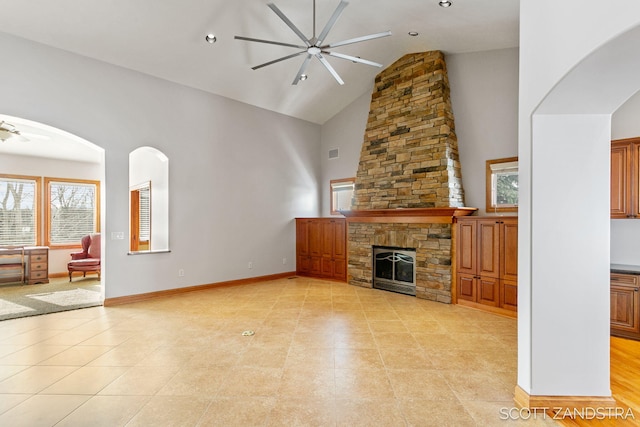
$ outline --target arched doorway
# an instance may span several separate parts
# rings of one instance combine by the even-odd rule
[[[528,278],[521,287],[519,305],[526,308],[519,317],[519,367],[518,382],[521,394],[517,401],[524,406],[539,407],[556,403],[560,406],[574,405],[581,399],[591,406],[611,404],[609,369],[609,279],[610,259],[609,166],[611,130],[611,114],[640,88],[640,76],[635,72],[640,64],[637,48],[640,41],[640,27],[634,27],[593,51],[564,76],[533,111],[530,117],[530,144],[521,144],[520,158],[526,174],[525,180],[529,195],[524,202],[523,229],[526,236],[523,267]]]
[[[29,285],[14,287],[13,292],[21,291],[21,299],[13,299],[7,306],[7,314],[12,315],[12,310],[23,316],[78,308],[104,301],[105,275],[98,280],[96,275],[90,287],[83,287],[77,281],[70,286],[66,266],[71,253],[79,251],[79,240],[76,235],[104,230],[105,218],[105,157],[103,149],[82,138],[60,129],[27,119],[0,114],[0,121],[10,124],[17,132],[0,144],[0,173],[6,182],[16,181],[33,194],[31,206],[15,206],[15,197],[6,194],[4,210],[9,208],[23,213],[31,209],[30,220],[20,226],[28,232],[19,239],[0,243],[31,247],[45,247],[49,249],[38,264],[44,271],[36,273],[48,279],[47,287],[41,280],[31,280]],[[36,263],[27,256],[24,269],[36,269]],[[63,295],[53,293],[56,288],[67,293]],[[101,245],[103,249],[107,239],[102,239]],[[67,196],[75,194],[73,201]],[[77,190],[82,191],[82,202],[79,194]]]

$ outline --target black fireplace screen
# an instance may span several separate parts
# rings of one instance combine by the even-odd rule
[[[409,283],[413,283],[414,260],[413,257],[390,251],[376,254],[376,277],[391,280],[395,280]]]
[[[415,250],[412,249],[402,248],[374,247],[374,288],[378,288],[415,295]]]

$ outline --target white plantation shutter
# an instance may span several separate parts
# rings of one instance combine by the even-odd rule
[[[151,210],[150,201],[150,192],[149,188],[140,191],[139,219],[140,220],[139,227],[139,241],[150,241],[151,221],[150,214]]]
[[[81,183],[57,181],[49,181],[48,185],[49,199],[49,244],[78,244],[82,237],[97,231],[97,185],[90,183]]]
[[[38,183],[36,179],[26,179],[8,178],[0,177],[0,245],[36,245],[36,196]]]

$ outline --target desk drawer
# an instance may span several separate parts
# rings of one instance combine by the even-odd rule
[[[31,263],[35,264],[36,263],[45,262],[46,264],[48,257],[46,253],[40,254],[36,254],[32,253],[30,257],[30,259]]]
[[[29,275],[29,280],[31,281],[39,279],[46,279],[48,275],[46,270],[41,270],[39,271],[31,271]]]
[[[48,263],[46,262],[32,262],[30,266],[30,271],[33,272],[41,270],[45,270],[45,272],[48,268]]]

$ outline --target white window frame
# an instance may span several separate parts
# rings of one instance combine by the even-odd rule
[[[502,175],[518,175],[518,157],[505,158],[490,160],[486,160],[486,209],[487,213],[506,212],[517,212],[518,208],[518,200],[514,203],[499,203],[498,184],[499,177]]]
[[[355,187],[355,177],[353,178],[347,178],[332,180],[330,182],[330,211],[331,215],[340,215],[342,211],[346,211],[351,210],[351,201]]]

